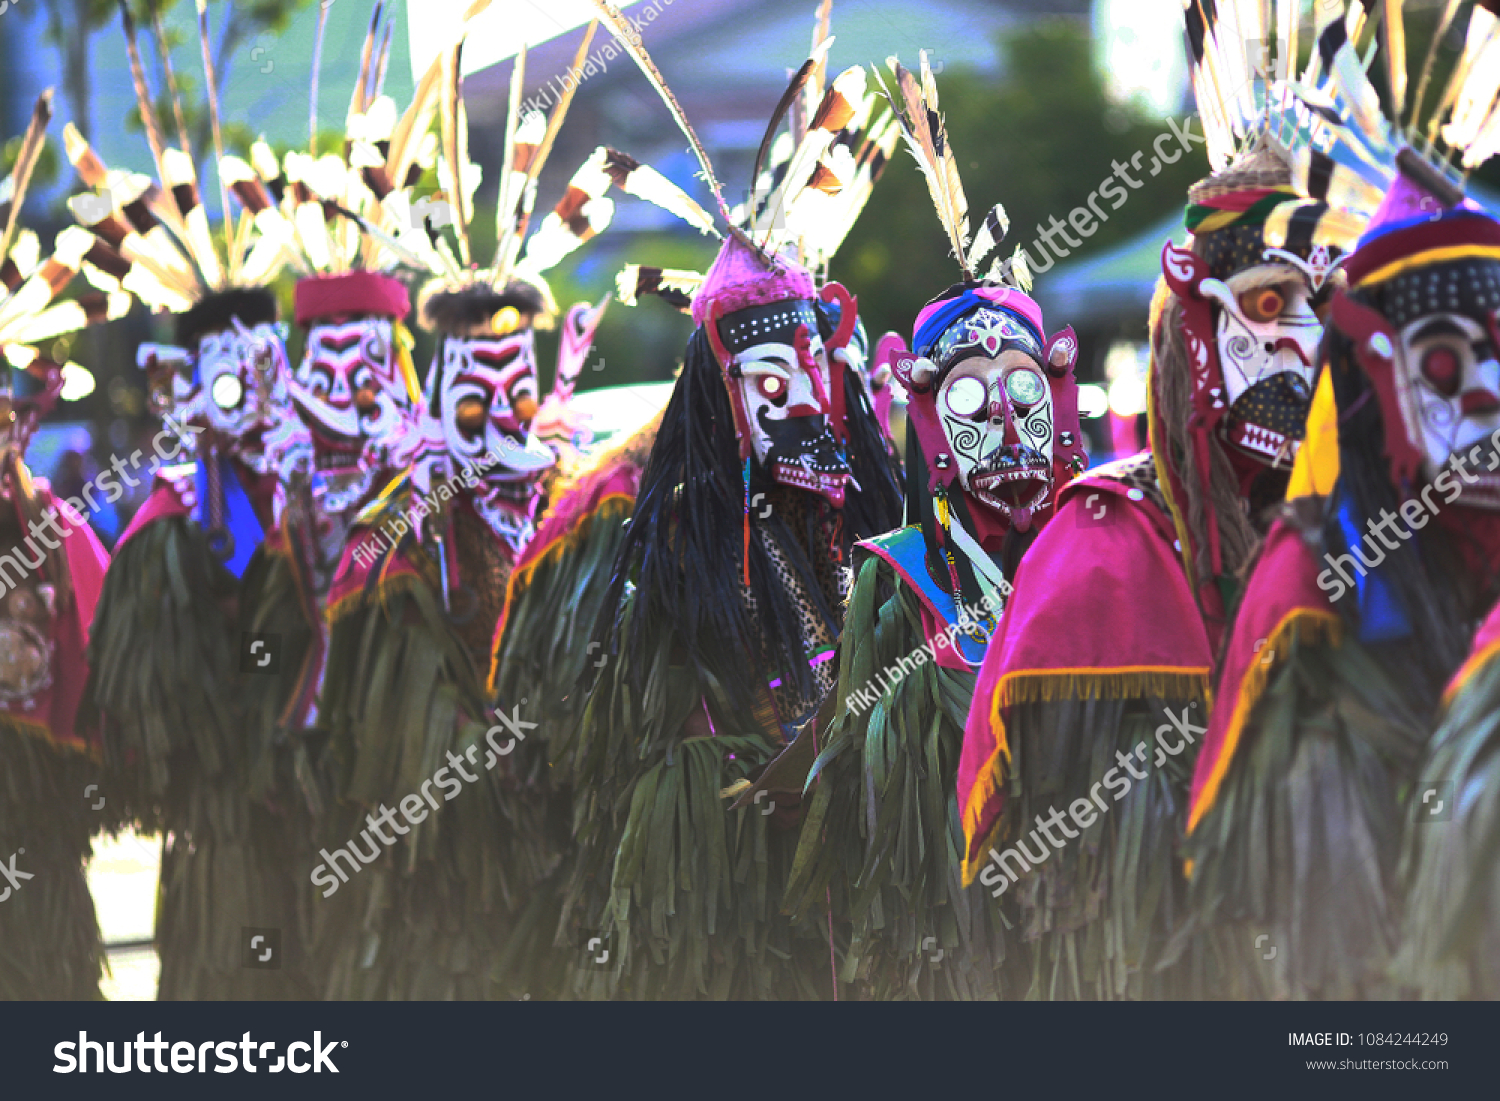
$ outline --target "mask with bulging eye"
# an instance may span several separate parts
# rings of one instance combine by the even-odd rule
[[[1051,389],[1035,356],[1012,346],[1001,351],[998,356],[970,355],[949,368],[938,388],[937,406],[963,489],[985,505],[1009,517],[1019,512],[1028,513],[1043,503],[1051,489],[1053,477],[1053,407]]]
[[[309,329],[305,355],[291,386],[291,394],[313,433],[316,464],[320,470],[335,471],[355,467],[363,457],[368,466],[381,466],[410,431],[415,414],[411,395],[399,368],[392,322],[386,318],[368,318],[315,325]]]
[[[731,357],[734,364],[730,385],[736,388],[744,413],[752,453],[760,470],[777,483],[821,495],[836,507],[842,507],[851,471],[830,427],[833,376],[811,301],[789,300],[740,310],[718,320],[714,335],[721,364]]]
[[[1323,329],[1318,312],[1332,287],[1326,283],[1315,289],[1304,272],[1286,262],[1258,264],[1221,280],[1203,280],[1201,293],[1218,304],[1215,335],[1228,412],[1221,427],[1227,441],[1244,453],[1267,465],[1290,466],[1297,441],[1301,440],[1312,389],[1316,351]]]
[[[498,523],[507,528],[528,520],[534,507],[536,482],[556,461],[554,454],[529,431],[538,407],[536,362],[532,329],[504,336],[446,337],[442,344],[437,397],[437,417],[449,459],[458,466],[479,466],[483,472],[483,490],[476,494],[476,504],[494,526]]]
[[[1476,482],[1454,475],[1452,480],[1461,486],[1460,503],[1488,509],[1500,509],[1500,454],[1492,442],[1500,425],[1500,360],[1497,356],[1495,319],[1479,320],[1460,312],[1438,312],[1410,322],[1400,329],[1396,379],[1408,436],[1424,456],[1423,472],[1429,480],[1436,477],[1455,456],[1463,456]]]
[[[228,447],[229,451],[257,473],[265,473],[267,469],[262,437],[267,428],[292,413],[287,389],[288,367],[284,342],[279,325],[263,323],[250,328],[237,323],[233,328],[200,337],[196,357],[193,390],[186,403]]]

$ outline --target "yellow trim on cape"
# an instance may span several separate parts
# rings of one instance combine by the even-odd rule
[[[1211,703],[1212,693],[1209,667],[1114,666],[1015,671],[1002,677],[992,692],[989,708],[990,725],[997,745],[980,770],[963,809],[962,818],[966,848],[961,869],[963,886],[971,885],[983,862],[981,854],[986,846],[975,848],[972,844],[981,811],[1002,782],[1001,756],[1008,765],[1011,755],[1000,710],[1016,704],[1066,699],[1117,698],[1150,695],[1161,697],[1195,696]],[[999,822],[985,840],[992,843]]]
[[[1322,371],[1307,415],[1304,439],[1295,457],[1286,495],[1288,501],[1303,497],[1326,497],[1331,495],[1340,472],[1338,412],[1331,379],[1331,368],[1325,367]]]
[[[509,612],[523,587],[528,585],[534,572],[545,563],[550,562],[582,542],[585,537],[585,527],[592,524],[612,501],[624,501],[632,510],[637,497],[629,493],[613,492],[602,497],[593,509],[581,515],[572,527],[545,547],[534,559],[521,568],[512,571],[507,581],[505,597],[502,609],[502,621],[508,622]],[[499,650],[503,639],[497,639],[492,645],[487,691],[493,694],[496,688]]]
[[[1497,638],[1472,654],[1466,659],[1445,690],[1440,704],[1444,708],[1449,707],[1458,694],[1489,660],[1500,652],[1500,638]]]
[[[1461,244],[1430,249],[1407,256],[1391,262],[1369,274],[1354,285],[1361,288],[1389,280],[1413,268],[1452,260],[1470,258],[1483,258],[1500,259],[1500,247],[1469,244]]]
[[[1287,655],[1290,651],[1294,634],[1305,641],[1326,641],[1338,646],[1342,640],[1343,625],[1338,615],[1329,610],[1298,607],[1286,613],[1265,641],[1261,650],[1270,652],[1270,660],[1254,660],[1242,676],[1237,699],[1217,758],[1202,791],[1191,807],[1187,831],[1190,835],[1203,815],[1214,802],[1251,712],[1263,694],[1272,672],[1284,663],[1285,657],[1277,660],[1276,655]]]
[[[384,578],[377,583],[373,592],[367,594],[362,585],[326,607],[325,618],[330,627],[344,618],[362,610],[367,603],[383,604],[387,597],[410,588],[418,581],[426,581],[414,566],[392,577]]]
[[[16,734],[22,737],[29,737],[45,743],[58,751],[81,754],[93,762],[103,762],[102,754],[88,739],[75,736],[65,740],[54,735],[48,725],[0,711],[0,725],[14,730]]]

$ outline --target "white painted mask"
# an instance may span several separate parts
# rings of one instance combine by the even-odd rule
[[[1002,350],[997,356],[971,355],[950,368],[939,386],[937,404],[944,431],[956,462],[961,487],[985,505],[1009,517],[1017,509],[1032,509],[1044,502],[1052,483],[1054,433],[1052,391],[1044,372],[1034,357],[1014,347]]]
[[[1230,444],[1267,465],[1289,466],[1302,431],[1312,391],[1316,350],[1324,328],[1313,304],[1322,302],[1324,285],[1314,286],[1302,266],[1278,260],[1244,269],[1223,280],[1205,279],[1201,292],[1218,304],[1215,335],[1228,413],[1222,427]]]
[[[498,532],[509,535],[528,523],[535,505],[537,480],[556,462],[555,454],[529,431],[538,407],[534,334],[530,328],[503,336],[444,337],[439,355],[436,410],[443,441],[454,469],[478,466],[483,472],[482,482],[474,495],[475,504]]]
[[[721,338],[733,356],[740,375],[730,383],[738,388],[745,413],[751,447],[758,465],[777,483],[819,494],[841,508],[850,471],[830,429],[832,373],[810,301],[790,300],[738,311],[719,321]]]
[[[184,404],[228,444],[230,451],[257,472],[265,472],[265,458],[262,438],[266,429],[284,417],[295,415],[288,399],[287,382],[289,371],[281,326],[265,322],[250,328],[240,325],[199,338],[193,384]]]
[[[1500,460],[1490,442],[1500,425],[1500,360],[1491,329],[1467,314],[1441,311],[1410,322],[1400,329],[1396,378],[1407,434],[1424,456],[1423,471],[1428,479],[1435,478],[1455,456],[1467,456],[1479,444],[1478,461],[1466,467],[1477,482],[1454,475],[1452,480],[1462,487],[1459,500],[1466,505],[1500,510]]]
[[[402,438],[411,431],[416,411],[398,362],[391,320],[373,317],[339,323],[315,324],[309,329],[305,354],[291,385],[291,394],[313,434],[319,469],[347,468],[357,464],[362,455],[371,462],[396,450]]]

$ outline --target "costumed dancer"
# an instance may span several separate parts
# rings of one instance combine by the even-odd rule
[[[303,359],[285,387],[294,412],[269,448],[279,480],[275,522],[245,578],[241,616],[248,634],[274,636],[280,644],[276,669],[248,679],[247,707],[255,744],[250,783],[251,796],[279,809],[289,819],[282,858],[286,866],[310,869],[317,864],[328,783],[319,770],[323,739],[317,704],[329,646],[323,608],[356,515],[408,462],[420,446],[421,388],[411,361],[412,339],[404,324],[411,298],[396,268],[425,269],[430,243],[412,216],[410,188],[435,159],[437,140],[429,131],[439,102],[441,63],[434,60],[404,114],[380,91],[392,31],[384,4],[376,3],[349,109],[341,154],[318,157],[293,151],[280,161],[263,141],[251,148],[257,178],[233,184],[253,211],[275,204],[296,233],[290,245],[292,263],[306,275],[295,286],[295,319],[307,332]],[[305,874],[297,874],[300,926],[311,939],[315,922],[331,916]]]
[[[349,846],[325,856],[311,879],[346,918],[325,923],[318,952],[332,998],[427,999],[507,997],[516,979],[501,966],[501,952],[534,887],[557,863],[556,847],[539,815],[506,800],[496,766],[525,739],[529,724],[514,710],[490,712],[484,678],[509,575],[532,534],[540,484],[557,457],[530,429],[539,410],[534,329],[556,315],[543,273],[608,226],[613,210],[608,150],[597,150],[574,176],[565,195],[528,240],[536,183],[572,97],[564,98],[549,120],[541,112],[520,110],[525,54],[514,67],[503,174],[497,199],[498,249],[489,268],[474,268],[470,237],[479,169],[468,162],[466,116],[459,73],[461,42],[443,53],[439,172],[454,227],[453,244],[427,221],[435,277],[419,300],[420,323],[439,338],[425,389],[423,439],[407,472],[390,483],[356,520],[329,595],[330,645],[322,708],[330,733],[330,768],[345,806],[329,817],[329,846]],[[587,339],[565,345],[560,381],[569,386],[589,349]],[[594,32],[591,28],[575,62],[581,67]]]
[[[919,79],[891,58],[903,133],[925,177],[963,278],[924,308],[915,325],[912,355],[894,333],[880,341],[880,355],[908,392],[907,524],[858,544],[862,555],[841,642],[838,708],[815,761],[809,744],[794,775],[813,787],[789,894],[799,909],[831,909],[852,922],[852,941],[840,977],[863,997],[1003,997],[1024,990],[1024,979],[1004,977],[1020,946],[1007,943],[1000,911],[984,893],[959,887],[963,839],[954,789],[964,721],[978,665],[1004,605],[1017,560],[1051,515],[1054,491],[1085,467],[1072,369],[1078,344],[1070,328],[1047,338],[1040,309],[1022,288],[1030,285],[1023,258],[975,275],[1006,232],[1002,206],[988,210],[971,245],[967,205],[924,51]]]
[[[661,425],[660,414],[629,439],[601,454],[555,501],[510,581],[505,612],[496,633],[491,689],[500,706],[527,696],[523,714],[540,725],[536,738],[508,761],[523,789],[550,788],[557,805],[571,807],[571,793],[561,784],[562,770],[546,767],[572,736],[580,718],[591,674],[603,665],[599,646],[579,647],[577,638],[598,620],[613,563],[626,538],[643,471]],[[791,130],[778,134],[781,112],[768,128],[756,208],[736,207],[730,218],[740,228],[754,233],[754,219],[773,207],[781,210],[799,254],[822,272],[859,214],[889,156],[897,130],[887,115],[872,120],[877,96],[864,92],[861,70],[826,87],[826,48],[821,37],[782,102],[791,104]],[[871,392],[859,328],[843,350],[849,464],[856,476],[845,496],[846,526],[856,513],[868,527],[854,527],[857,535],[900,519],[901,497],[888,452],[888,425],[874,410],[889,407],[888,369],[874,387],[885,403]],[[644,295],[658,295],[686,313],[703,281],[702,273],[629,265],[616,278],[619,298],[632,306]],[[555,912],[545,922],[539,916],[526,930],[568,950],[549,953],[550,960],[565,967],[576,960],[576,929],[558,932]],[[817,303],[820,336],[827,342],[838,328],[838,300]],[[793,156],[800,148],[800,194],[785,185]],[[547,949],[516,947],[513,956],[540,960]],[[823,147],[821,158],[802,145],[811,129]],[[565,884],[572,867],[560,867],[552,881]],[[711,228],[706,214],[698,228]],[[630,164],[631,172],[651,172]],[[817,177],[823,187],[807,187]]]
[[[284,953],[294,962],[301,953],[287,871],[257,834],[283,831],[282,816],[253,805],[247,795],[252,746],[246,737],[238,602],[242,578],[270,523],[276,478],[267,460],[266,434],[295,416],[284,400],[287,365],[275,298],[266,287],[283,264],[289,229],[274,209],[259,210],[234,187],[244,209],[237,222],[229,205],[230,182],[254,178],[248,164],[222,154],[216,89],[208,67],[207,93],[221,187],[223,241],[210,228],[179,106],[177,147],[166,144],[145,79],[130,13],[122,7],[126,42],[139,108],[160,184],[141,174],[109,170],[73,127],[66,132],[69,159],[92,193],[69,200],[76,217],[94,233],[89,260],[150,307],[176,314],[175,348],[143,344],[136,358],[149,372],[154,410],[172,415],[191,458],[156,470],[151,494],[118,540],[94,621],[85,707],[101,724],[110,793],[143,828],[164,833],[157,927],[161,999],[295,998],[311,995],[298,966],[263,971],[244,967],[243,927],[285,929]],[[200,38],[209,41],[206,13],[200,13]],[[152,28],[167,59],[160,24]]]
[[[6,361],[0,381],[0,844],[11,875],[0,891],[0,1000],[97,1000],[105,954],[83,866],[91,854],[90,835],[122,825],[119,805],[100,798],[100,746],[87,725],[76,721],[84,681],[87,638],[109,557],[81,514],[94,501],[56,499],[44,481],[33,479],[24,459],[29,438],[62,392],[62,369],[36,346],[93,323],[123,315],[131,298],[89,264],[86,275],[101,289],[69,301],[53,303],[85,264],[93,238],[76,226],[63,230],[45,259],[36,234],[19,226],[19,216],[51,115],[51,89],[39,97],[13,171],[0,185],[0,350]],[[122,491],[107,470],[99,483],[117,499]]]
[[[832,0],[823,0],[817,11],[809,57],[794,75],[764,136],[757,162],[759,167],[749,201],[731,210],[733,223],[753,232],[784,229],[796,260],[810,271],[818,288],[828,282],[833,259],[862,212],[902,135],[898,120],[881,108],[882,96],[867,87],[862,67],[847,68],[830,86],[827,77]],[[854,541],[884,533],[902,521],[901,467],[889,420],[894,396],[889,363],[873,363],[864,322],[856,318],[854,332],[835,354],[844,364],[845,449],[852,476],[843,511],[845,527]],[[819,334],[826,344],[841,324],[839,298],[818,302]],[[617,280],[622,293],[638,293],[632,273],[659,271],[630,267]]]
[[[968,717],[958,783],[966,842],[963,877],[1018,902],[1034,960],[1031,996],[1045,999],[1179,997],[1205,994],[1204,958],[1197,939],[1170,940],[1185,916],[1185,882],[1177,852],[1198,736],[1206,729],[1210,678],[1222,635],[1238,599],[1241,574],[1259,541],[1266,508],[1281,501],[1311,394],[1312,361],[1322,328],[1318,315],[1333,290],[1339,248],[1357,234],[1357,221],[1293,183],[1292,162],[1305,157],[1315,121],[1293,104],[1284,82],[1268,79],[1260,47],[1273,42],[1278,73],[1297,55],[1298,4],[1277,5],[1277,21],[1259,5],[1207,8],[1184,5],[1194,82],[1212,173],[1189,190],[1187,248],[1167,242],[1150,322],[1151,356],[1147,380],[1150,450],[1090,472],[1062,491],[1055,521],[1039,536],[1014,578],[1015,592],[985,660]]]
[[[657,87],[697,155],[730,232],[692,301],[695,330],[647,466],[590,651],[599,666],[578,731],[562,760],[573,782],[576,863],[566,928],[610,945],[606,967],[578,951],[574,991],[585,996],[712,998],[811,998],[831,995],[830,946],[820,925],[785,918],[780,901],[792,854],[794,807],[726,812],[725,801],[790,742],[834,687],[834,654],[847,587],[847,539],[841,513],[850,474],[844,451],[842,348],[854,330],[855,302],[835,283],[816,293],[810,273],[781,252],[788,238],[774,208],[801,190],[790,183],[751,234],[733,224],[706,154],[629,24],[610,3],[598,0],[608,26]],[[826,344],[819,335],[817,300],[842,304],[840,327]],[[804,169],[822,162],[832,131],[809,137]]]
[[[1359,6],[1321,30],[1316,52],[1325,64],[1306,97],[1338,138],[1311,166],[1336,186],[1385,196],[1345,267],[1348,286],[1332,299],[1319,379],[1285,509],[1251,574],[1217,688],[1215,712],[1195,771],[1186,853],[1191,859],[1193,913],[1222,939],[1240,987],[1279,998],[1393,997],[1409,984],[1430,996],[1484,996],[1492,962],[1484,956],[1486,885],[1494,859],[1485,849],[1492,797],[1485,788],[1488,715],[1481,716],[1487,634],[1474,631],[1495,604],[1497,588],[1500,349],[1500,223],[1462,196],[1464,176],[1496,151],[1492,133],[1479,125],[1496,104],[1495,15],[1468,4],[1449,6],[1410,94],[1400,4],[1366,12]],[[1429,92],[1429,77],[1456,16],[1468,16],[1468,32],[1448,78]],[[1389,100],[1372,85],[1361,58],[1378,34]],[[1405,930],[1398,857],[1403,830],[1409,831]],[[1445,698],[1451,709],[1425,763],[1422,758]],[[1407,948],[1393,981],[1388,969],[1399,935]],[[1254,948],[1262,936],[1278,947],[1274,960]]]

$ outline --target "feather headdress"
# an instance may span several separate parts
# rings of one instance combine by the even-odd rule
[[[981,264],[998,247],[1008,230],[1009,219],[1002,205],[997,204],[988,210],[971,240],[968,202],[940,110],[935,82],[925,49],[919,53],[920,81],[893,56],[887,60],[895,85],[894,93],[885,86],[877,69],[871,69],[894,113],[901,132],[926,181],[940,221],[947,234],[953,255],[958,261],[965,281],[975,280]],[[1032,282],[1024,251],[1018,248],[1011,259],[1002,261],[997,257],[985,278],[991,282],[1029,292]]]
[[[82,269],[94,239],[83,230],[72,226],[59,233],[51,256],[43,258],[37,234],[18,226],[32,171],[45,143],[45,130],[50,120],[52,91],[48,89],[38,98],[13,171],[0,184],[0,348],[13,368],[26,369],[40,358],[36,344],[96,323],[122,316],[129,310],[130,298],[103,279],[96,290],[59,303],[57,297]]]
[[[389,56],[393,18],[385,0],[376,1],[361,55],[361,63],[345,121],[345,139],[339,153],[316,156],[316,69],[313,81],[314,109],[310,117],[312,153],[292,150],[279,159],[264,139],[254,143],[249,164],[231,156],[225,163],[232,191],[252,214],[274,207],[282,214],[275,224],[290,229],[289,262],[302,274],[338,274],[355,270],[386,271],[401,267],[427,271],[440,264],[422,224],[428,207],[413,201],[412,188],[437,159],[438,138],[430,129],[438,108],[443,73],[441,59],[436,59],[420,80],[404,112],[381,90]],[[488,6],[489,0],[477,0],[465,17],[470,19]],[[322,19],[315,56],[321,53]]]
[[[524,47],[515,60],[508,100],[505,147],[496,203],[496,252],[488,268],[476,268],[470,236],[475,216],[473,197],[480,181],[480,168],[468,162],[467,125],[460,73],[462,39],[440,59],[438,174],[443,189],[441,219],[425,218],[431,270],[438,278],[429,290],[437,295],[470,293],[487,287],[493,296],[506,297],[519,283],[537,289],[543,302],[537,319],[550,319],[556,312],[544,274],[610,225],[614,207],[607,193],[612,186],[661,206],[706,233],[713,231],[713,218],[681,190],[652,169],[615,150],[600,146],[573,175],[564,195],[528,239],[536,197],[537,181],[568,111],[577,82],[570,83],[550,117],[540,110],[522,108],[526,63]],[[599,23],[595,21],[586,30],[574,61],[573,69],[581,70]],[[439,234],[439,219],[452,229],[450,234]]]
[[[71,123],[64,133],[70,162],[89,191],[68,200],[72,213],[94,238],[83,263],[85,274],[96,284],[130,292],[153,309],[183,313],[211,294],[269,283],[290,257],[291,228],[275,207],[235,188],[243,208],[236,219],[229,203],[230,182],[236,181],[236,159],[224,155],[219,128],[218,95],[208,51],[209,33],[205,0],[199,0],[199,30],[204,49],[206,90],[220,184],[222,231],[218,236],[211,231],[173,77],[170,81],[178,130],[178,146],[169,145],[158,120],[136,41],[136,28],[127,3],[120,3],[128,58],[140,114],[156,170],[156,179],[138,173],[110,169]],[[152,25],[164,58],[168,52],[158,22]]]
[[[1183,0],[1193,86],[1212,174],[1189,193],[1194,203],[1206,196],[1263,186],[1291,191],[1298,201],[1278,205],[1265,217],[1265,243],[1277,247],[1291,237],[1307,238],[1314,244],[1350,250],[1378,206],[1392,175],[1377,166],[1384,161],[1394,165],[1395,150],[1385,141],[1379,97],[1365,75],[1376,53],[1372,43],[1362,59],[1352,45],[1383,18],[1396,24],[1387,41],[1387,76],[1400,102],[1406,99],[1405,50],[1399,0],[1347,4],[1340,0],[1235,0],[1217,5],[1201,0]],[[1339,132],[1350,125],[1379,137],[1364,149],[1352,148]],[[1305,22],[1313,36],[1308,60],[1298,73],[1299,50]],[[1434,47],[1446,31],[1445,25],[1434,39]],[[1448,20],[1458,4],[1448,4]]]
[[[1397,0],[1387,0],[1366,10],[1364,5],[1353,5],[1340,17],[1320,24],[1313,63],[1297,91],[1303,102],[1330,130],[1334,138],[1298,164],[1299,176],[1327,179],[1330,192],[1383,195],[1400,170],[1413,177],[1448,207],[1460,204],[1468,175],[1500,150],[1500,21],[1488,5],[1451,0],[1442,9],[1414,88],[1409,96],[1403,5]],[[1377,36],[1388,92],[1382,97],[1367,72],[1376,52]],[[1440,53],[1448,76],[1439,90],[1432,89]],[[1444,47],[1452,38],[1462,41],[1456,50]]]
[[[831,0],[824,0],[817,10],[812,50],[793,76],[773,112],[756,156],[746,201],[723,213],[731,231],[767,259],[791,254],[803,266],[826,276],[828,265],[862,211],[895,146],[899,132],[894,118],[879,108],[880,96],[867,88],[863,67],[853,66],[826,83],[827,58],[833,39],[828,33]],[[618,296],[632,306],[641,294],[657,294],[685,312],[705,281],[701,273],[630,264],[617,275]],[[638,41],[631,52],[666,99],[671,94]],[[674,98],[668,104],[704,163],[704,176],[713,181],[713,171]]]

